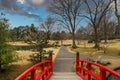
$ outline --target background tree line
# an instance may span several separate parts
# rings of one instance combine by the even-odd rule
[[[65,1],[57,0],[52,0],[51,4],[52,5],[48,6],[50,12],[51,11],[53,13],[60,23],[64,28],[68,29],[72,36],[73,44],[72,42],[72,47],[74,48],[76,47],[75,40],[75,33],[77,33],[80,31],[77,31],[78,27],[80,27],[80,24],[81,20],[87,20],[86,23],[89,27],[84,26],[84,28],[92,28],[92,31],[90,31],[91,34],[94,42],[95,44],[94,48],[95,48],[99,49],[100,45],[99,44],[101,39],[105,39],[105,43],[107,40],[108,39],[115,38],[119,38],[120,34],[119,35],[120,28],[119,30],[120,25],[119,27],[120,22],[119,17],[120,19],[119,9],[118,9],[120,6],[117,4],[119,4],[118,0],[76,0],[63,0]],[[87,35],[87,32],[84,32],[85,35]],[[83,36],[83,33],[82,34]]]
[[[59,36],[59,38],[64,39],[64,38],[60,37],[61,33],[59,29],[56,33],[53,29],[54,27],[52,26],[56,26],[57,28],[56,22],[63,27],[65,32],[69,31],[69,33],[71,36],[72,42],[72,47],[75,48],[77,47],[75,41],[77,39],[92,39],[89,41],[93,41],[95,44],[95,46],[94,47],[99,49],[100,45],[99,47],[100,40],[105,40],[105,44],[106,43],[108,39],[116,39],[120,38],[119,30],[120,32],[119,25],[119,9],[118,0],[90,0],[92,1],[86,0],[63,0],[65,1],[57,0],[52,0],[49,6],[47,7],[49,11],[53,13],[55,15],[51,17],[48,17],[45,21],[40,24],[40,29],[38,30],[33,24],[30,26],[20,26],[11,30],[11,35],[15,34],[16,39],[14,38],[12,39],[17,40],[34,41],[38,38],[37,37],[33,35],[38,35],[39,31],[40,32],[45,34],[44,39],[46,40],[46,44],[48,43],[50,39],[57,39]],[[87,26],[85,26],[81,27],[80,24],[81,20],[87,20],[86,22]],[[66,36],[66,39],[69,39],[67,37]],[[54,37],[56,36],[57,38]]]

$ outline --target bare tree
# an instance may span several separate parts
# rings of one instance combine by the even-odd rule
[[[100,26],[100,24],[104,16],[105,16],[109,9],[111,4],[113,1],[114,0],[84,0],[84,7],[85,13],[84,14],[86,15],[81,15],[84,17],[88,19],[88,21],[89,19],[94,29],[94,34],[95,46],[94,47],[99,49],[99,35],[98,30]]]
[[[67,29],[68,31],[69,29],[69,31],[72,35],[72,47],[75,48],[76,48],[75,39],[75,32],[77,28],[77,27],[79,24],[81,20],[78,15],[80,14],[80,10],[81,6],[80,8],[81,4],[81,0],[52,0],[51,5],[49,7],[51,12],[52,12],[58,16],[56,17],[58,17],[60,22],[62,23],[63,27]]]
[[[77,28],[76,34],[76,38],[78,45],[79,45],[82,40],[86,40],[90,38],[90,35],[92,31],[90,26],[87,25],[86,27],[81,26],[78,30]]]
[[[117,27],[116,32],[117,30],[116,34],[118,38],[120,34],[120,15],[118,9],[119,11],[118,6],[118,1],[120,0],[114,0],[115,6],[115,16],[116,14],[118,24]]]
[[[106,44],[109,36],[108,35],[109,31],[111,31],[110,28],[112,26],[113,27],[115,26],[110,25],[110,24],[114,22],[112,19],[113,14],[114,14],[112,9],[109,9],[109,10],[106,15],[105,15],[101,21],[100,26],[100,30],[102,34],[101,37],[102,35],[102,39],[104,39],[104,41]]]
[[[48,42],[49,39],[50,41],[51,32],[52,32],[55,21],[53,18],[49,17],[48,17],[45,22],[41,24],[41,30],[42,28],[45,33],[45,35],[46,45]]]
[[[103,19],[103,30],[104,28],[103,32],[104,30],[103,34],[104,32],[104,38],[106,44],[107,42],[107,36],[108,28],[107,30],[108,26],[108,22],[109,23],[106,17],[106,15]]]

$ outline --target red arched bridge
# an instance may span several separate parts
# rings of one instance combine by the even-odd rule
[[[80,60],[79,53],[76,53],[76,75],[77,75],[81,78],[73,79],[74,80],[108,80],[107,77],[107,76],[111,74],[111,75],[115,75],[113,76],[117,78],[118,79],[109,79],[112,80],[120,80],[120,73],[113,70],[107,67],[97,63],[86,60]],[[53,80],[71,80],[70,78],[68,79],[51,79],[51,76],[54,76],[53,69],[52,53],[50,53],[49,58],[49,60],[44,61],[34,65],[28,69],[15,79],[16,80],[24,80],[26,77],[27,76],[29,75],[30,76],[29,79],[32,80],[50,80],[48,79]],[[97,67],[99,72],[97,73],[96,74],[95,70],[93,70],[93,67]],[[65,76],[67,75],[62,74]]]

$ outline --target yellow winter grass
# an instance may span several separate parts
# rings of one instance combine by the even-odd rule
[[[22,59],[17,62],[13,63],[14,64],[18,64],[22,65],[31,63],[32,62],[28,61],[30,55],[34,53],[37,53],[30,50],[18,50],[20,51],[16,51],[18,55],[18,56]],[[58,48],[45,48],[43,49],[47,51],[52,50],[53,52],[53,61],[54,61],[58,52],[60,48],[61,47],[56,47]],[[20,46],[28,46],[29,44],[22,42],[18,41],[20,42],[10,42],[10,44]]]
[[[73,49],[70,47],[68,47],[68,49],[69,51],[74,53],[78,51],[82,54],[94,53],[98,53],[96,54],[100,55],[98,54],[103,55],[113,56],[120,55],[120,40],[116,39],[118,40],[108,40],[108,43],[106,44],[105,45],[103,40],[100,44],[100,47],[102,47],[102,49],[98,50],[94,48],[92,47],[94,47],[94,43],[87,43],[87,40],[83,40],[79,41],[79,45],[78,45],[76,40],[76,43],[78,48],[74,49]],[[106,50],[106,52],[104,55],[104,50]],[[106,49],[105,47],[106,45]]]
[[[9,42],[10,45],[14,45],[21,46],[26,46],[31,45],[22,41],[18,41],[16,42]]]
[[[11,68],[13,70],[8,72],[10,73],[8,74],[1,74],[0,76],[1,78],[0,79],[3,78],[3,80],[13,80],[19,75],[25,71],[25,70],[33,65],[31,61],[28,61],[30,55],[34,53],[37,53],[30,50],[19,50],[17,51],[16,52],[20,58],[20,59],[22,59],[17,62],[11,63],[13,64]],[[53,52],[53,61],[54,61],[58,52],[60,48],[61,47],[56,47],[58,48],[45,48],[46,51],[52,50]],[[8,44],[19,46],[28,46],[29,44],[19,41],[20,42],[11,42]]]

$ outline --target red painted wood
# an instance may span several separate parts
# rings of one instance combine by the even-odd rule
[[[36,69],[36,67],[34,67],[31,72],[31,80],[35,80],[36,76],[35,78],[36,75],[35,71]]]
[[[102,80],[106,80],[106,70],[104,70],[101,66],[100,69],[100,77]]]
[[[106,72],[110,72],[108,73],[112,74],[117,77],[120,78],[120,73],[117,72],[109,68],[107,68],[107,67],[100,64],[97,64],[97,63],[85,60],[80,60],[79,55],[79,53],[77,53],[76,60],[76,73],[80,76],[85,80],[91,80],[92,76],[95,80],[106,80]],[[30,72],[31,74],[31,78],[29,79],[34,80],[40,80],[38,79],[42,78],[42,80],[48,80],[48,79],[53,73],[53,67],[52,56],[50,53],[49,60],[42,62],[39,63],[34,65],[28,69],[14,80],[23,80]],[[92,69],[92,65],[99,67],[100,71],[100,74],[96,74]],[[36,70],[39,66],[41,69],[39,73],[37,74],[36,75]]]
[[[76,73],[85,80],[91,80],[92,76],[95,80],[106,80],[106,75],[107,77],[106,73],[107,71],[110,75],[111,74],[119,78],[120,78],[120,73],[117,72],[107,67],[97,63],[86,60],[80,60],[79,56],[80,55],[76,54]],[[96,74],[92,69],[92,65],[99,67],[100,70],[100,74]],[[86,63],[87,65],[88,66],[85,65]]]
[[[52,58],[52,53],[50,53],[51,55],[49,56],[49,60],[44,61],[34,65],[28,69],[16,78],[15,80],[22,80],[29,74],[31,74],[30,79],[31,80],[40,80],[42,77],[42,80],[48,80],[48,79],[53,73],[53,63]],[[36,72],[37,68],[41,67],[40,68],[42,69],[38,72],[38,75]]]
[[[88,66],[88,71],[91,71],[92,67],[91,69],[91,64],[86,65]],[[91,76],[92,75],[88,74],[88,80],[91,80]]]
[[[79,71],[79,52],[77,52],[76,61],[76,72]]]

